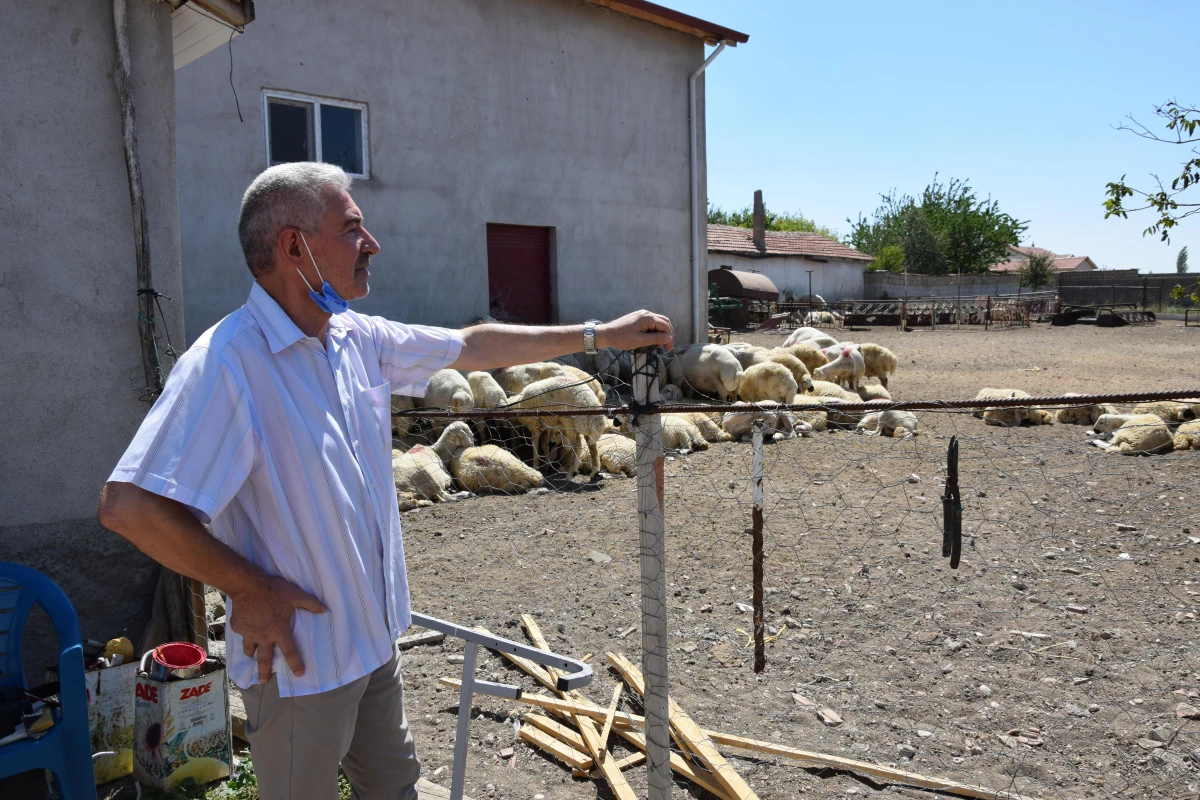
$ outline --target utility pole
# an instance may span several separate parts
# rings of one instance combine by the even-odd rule
[[[807,270],[808,278],[808,299],[810,306],[810,311],[813,302],[812,283],[812,279],[811,277],[814,270]]]

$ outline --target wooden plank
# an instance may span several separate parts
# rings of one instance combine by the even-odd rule
[[[886,782],[931,789],[978,800],[1038,800],[1031,796],[964,783],[947,778],[934,777],[881,766],[833,755],[807,751],[711,730],[703,729],[715,744],[785,757],[812,766],[830,767],[865,774]],[[605,719],[607,709],[586,702],[571,703],[545,695],[522,695],[517,702],[561,713],[579,712],[597,720]],[[644,720],[642,716],[619,710],[614,718],[613,731],[630,741],[635,741],[624,734],[631,733],[639,736]],[[439,680],[444,685],[457,689],[460,685],[459,680],[445,677]]]
[[[608,739],[612,726],[616,711],[621,695],[623,686],[619,683],[615,685],[614,690],[599,739],[600,758],[604,759]]]
[[[697,771],[693,765],[679,754],[672,751],[669,756],[669,762],[671,769],[722,800],[729,800],[730,796],[722,787],[713,780],[711,775]],[[616,728],[615,732],[627,741],[637,747],[644,753],[646,748],[646,742],[644,734],[637,730],[627,730]]]
[[[586,750],[586,746],[581,736],[575,731],[541,714],[524,714],[521,721],[526,724],[531,724],[575,749],[582,752]]]
[[[617,761],[616,764],[617,768],[624,770],[634,766],[638,766],[646,761],[646,754],[643,752],[635,752]],[[601,777],[594,769],[591,773],[578,770],[573,770],[572,774],[574,778],[587,779],[593,779]]]
[[[719,751],[700,726],[696,724],[676,702],[668,697],[669,717],[671,727],[683,743],[714,776],[715,780],[722,786],[731,797],[737,800],[757,800],[757,796],[745,781]],[[635,676],[641,681],[640,671],[624,657],[613,653],[608,653],[608,660],[624,675]]]
[[[573,768],[586,771],[591,768],[594,762],[590,757],[534,727],[522,725],[518,735],[519,739],[533,745],[563,762]]]
[[[595,722],[580,710],[573,710],[572,714],[586,747],[586,749],[619,800],[638,800],[619,768],[609,759],[604,759],[601,745]],[[535,620],[529,614],[522,614],[521,620],[531,640],[538,649],[546,651],[550,649]],[[583,697],[578,691],[558,692],[567,702],[574,703]],[[553,679],[557,677],[557,671],[552,668],[545,669]]]

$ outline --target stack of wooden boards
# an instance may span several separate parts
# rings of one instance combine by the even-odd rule
[[[523,694],[516,701],[534,708],[524,715],[518,738],[569,766],[576,778],[604,779],[618,800],[635,800],[636,796],[622,771],[645,762],[644,718],[618,708],[625,688],[641,703],[646,686],[640,670],[622,654],[607,653],[607,661],[624,682],[616,685],[607,706],[599,705],[579,691],[557,691],[556,671],[518,656],[500,654],[554,694]],[[670,731],[674,746],[669,761],[673,772],[723,800],[758,800],[755,793],[717,746],[789,758],[807,766],[852,772],[877,782],[913,786],[981,800],[1034,800],[1024,795],[880,766],[860,761],[703,729],[673,700],[669,700]],[[521,623],[536,648],[550,650],[534,618],[522,614]],[[613,734],[635,749],[626,757],[614,756],[607,748]],[[458,689],[461,681],[446,677],[440,683]]]

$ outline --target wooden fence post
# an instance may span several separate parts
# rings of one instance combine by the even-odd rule
[[[754,425],[752,445],[753,449],[752,475],[753,493],[752,526],[753,635],[755,651],[754,673],[762,673],[765,669],[764,577],[763,532],[763,424],[757,420]]]
[[[637,489],[642,595],[642,637],[643,671],[645,678],[644,706],[646,714],[647,783],[649,800],[669,800],[671,793],[670,739],[668,710],[667,637],[667,603],[665,555],[664,460],[661,414],[635,414],[637,477]],[[659,364],[657,353],[652,350],[635,352],[633,363],[633,396],[635,404],[646,406],[659,403],[660,398],[655,365]]]

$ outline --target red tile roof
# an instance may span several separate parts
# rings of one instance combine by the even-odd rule
[[[732,226],[709,224],[707,228],[708,252],[733,254],[751,257],[774,257],[801,256],[824,260],[845,260],[869,262],[875,258],[828,237],[813,233],[765,231],[765,250],[759,250],[754,246],[752,229]]]
[[[1055,255],[1053,259],[1052,268],[1055,272],[1078,270],[1082,264],[1090,261],[1090,257],[1062,256]],[[1025,260],[1013,260],[992,265],[988,270],[996,272],[1017,272],[1029,262]],[[1030,248],[1021,248],[1023,251]],[[1094,265],[1089,269],[1095,269]]]
[[[735,47],[739,43],[747,43],[749,35],[643,0],[587,0],[589,2],[628,16],[695,36],[710,44],[715,44],[720,41],[726,41],[728,45]]]

